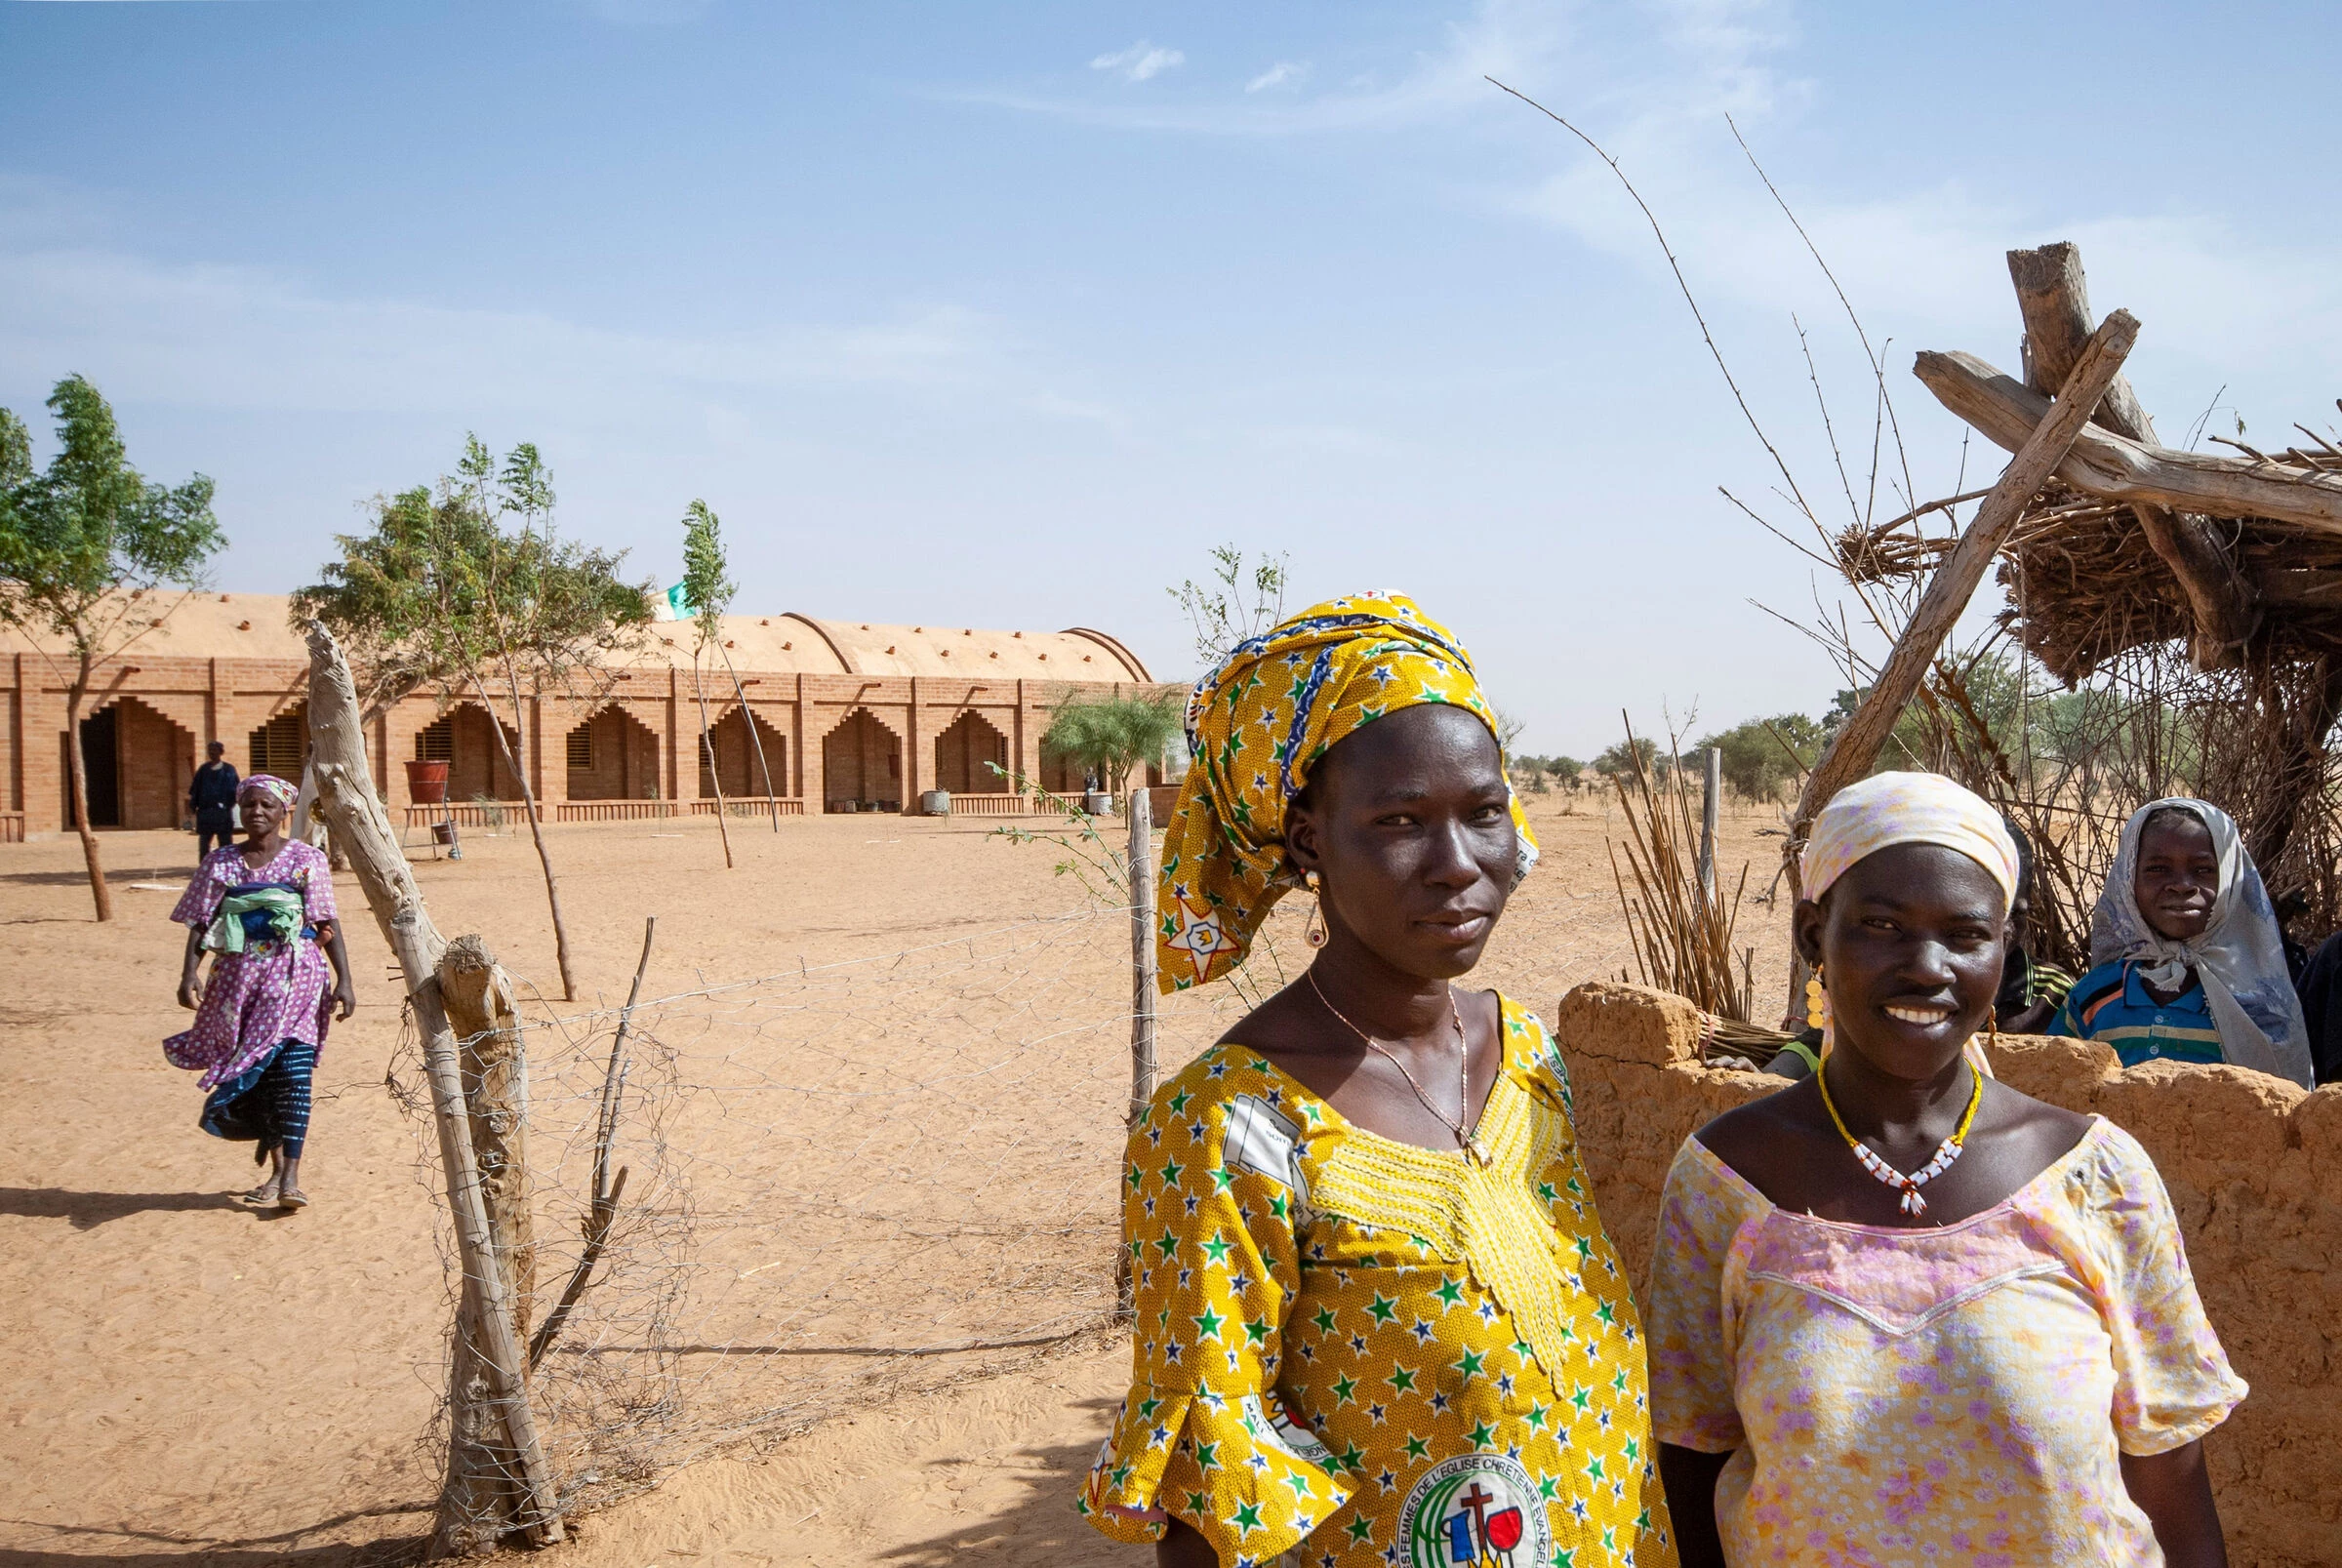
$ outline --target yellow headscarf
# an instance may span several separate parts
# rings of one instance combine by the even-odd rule
[[[1326,601],[1239,645],[1195,686],[1185,718],[1191,763],[1167,828],[1158,894],[1158,984],[1168,992],[1219,978],[1242,962],[1268,910],[1297,880],[1283,846],[1287,807],[1325,751],[1364,724],[1410,706],[1447,703],[1470,709],[1495,732],[1495,719],[1480,692],[1470,655],[1455,637],[1402,595],[1367,592]],[[1516,796],[1511,807],[1517,837],[1515,883],[1536,863],[1538,850]]]

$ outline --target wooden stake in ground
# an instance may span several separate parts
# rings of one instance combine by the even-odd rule
[[[458,1331],[476,1352],[481,1388],[456,1387],[455,1429],[479,1431],[490,1420],[502,1424],[508,1442],[510,1487],[500,1495],[509,1514],[484,1522],[456,1512],[460,1496],[453,1488],[442,1496],[434,1546],[438,1550],[474,1549],[515,1531],[546,1545],[563,1539],[556,1493],[528,1400],[520,1337],[473,1145],[459,1044],[450,1025],[438,970],[448,945],[435,928],[371,782],[354,685],[331,634],[316,621],[308,626],[311,667],[308,714],[320,805],[336,837],[347,845],[354,872],[406,979],[408,1002],[423,1039],[445,1182],[464,1276],[464,1304]]]
[[[492,1250],[516,1335],[525,1338],[535,1282],[535,1254],[526,1149],[525,1061],[512,987],[481,937],[462,936],[448,944],[436,967],[442,997],[458,1049],[458,1064]],[[451,1434],[445,1485],[446,1509],[464,1523],[440,1529],[448,1551],[487,1549],[520,1513],[510,1447],[491,1397],[479,1324],[467,1313],[459,1320],[451,1367]]]
[[[1154,920],[1155,887],[1151,796],[1142,771],[1125,791],[1128,836],[1127,872],[1132,923],[1132,987],[1133,1005],[1131,1046],[1132,1079],[1125,1125],[1134,1129],[1147,1112],[1157,1084],[1155,1001],[1157,989]],[[1117,1251],[1117,1311],[1126,1318],[1135,1308],[1135,1291],[1126,1252]]]

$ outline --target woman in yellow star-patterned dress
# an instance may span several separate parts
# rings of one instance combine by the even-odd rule
[[[1310,969],[1162,1087],[1132,1136],[1123,1192],[1136,1307],[1133,1385],[1085,1487],[1081,1509],[1110,1537],[1156,1546],[1161,1564],[1405,1568],[1674,1568],[1675,1545],[1651,1452],[1643,1341],[1620,1265],[1601,1227],[1576,1149],[1565,1070],[1538,1020],[1507,999],[1451,985],[1475,964],[1514,884],[1536,859],[1468,654],[1403,597],[1361,594],[1316,607],[1239,648],[1198,686],[1188,710],[1192,766],[1165,842],[1161,945],[1168,987],[1210,982],[1239,963],[1269,904],[1297,883],[1317,895],[1323,944]]]

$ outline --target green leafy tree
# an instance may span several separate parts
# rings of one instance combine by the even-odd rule
[[[209,560],[226,543],[212,510],[214,481],[198,474],[175,488],[147,481],[130,464],[110,407],[90,382],[74,375],[57,383],[46,405],[55,417],[60,450],[44,471],[34,473],[27,426],[14,413],[0,408],[0,623],[35,641],[62,642],[66,661],[66,759],[72,822],[84,854],[98,920],[111,919],[110,898],[89,815],[86,765],[80,743],[81,712],[96,669],[161,624],[192,589],[203,584]]]
[[[710,648],[721,659],[734,685],[738,706],[764,784],[774,832],[780,831],[778,795],[761,744],[761,737],[722,635],[722,619],[738,588],[728,575],[728,562],[720,532],[720,520],[703,500],[693,500],[683,517],[685,571],[683,584],[686,602],[692,606],[697,632],[694,653],[695,683],[703,723],[703,753],[707,758],[718,804],[718,821],[728,867],[732,864],[720,781],[701,680],[701,659]]]
[[[1635,760],[1639,760],[1643,772],[1656,773],[1660,763],[1660,751],[1656,741],[1646,737],[1635,737],[1631,743],[1623,741],[1608,747],[1591,763],[1592,770],[1607,778],[1615,779],[1633,773]]]
[[[1786,712],[1767,719],[1753,719],[1702,738],[1695,744],[1698,748],[1716,747],[1720,753],[1720,770],[1725,782],[1741,794],[1753,800],[1779,800],[1817,761],[1825,739],[1821,723],[1805,715]]]
[[[568,690],[589,684],[614,656],[633,650],[649,619],[648,584],[620,578],[624,553],[591,549],[557,537],[551,477],[535,445],[522,443],[500,462],[475,436],[468,435],[455,475],[374,503],[375,527],[366,534],[336,537],[343,558],[322,568],[322,581],[292,595],[295,623],[313,617],[327,623],[347,650],[371,712],[428,685],[447,703],[470,697],[496,717],[503,706],[512,720],[489,725],[507,769],[516,780],[547,890],[565,1000],[578,992],[558,886],[529,778],[526,691]]]
[[[1181,733],[1184,709],[1175,694],[1159,698],[1122,697],[1103,699],[1070,699],[1055,709],[1041,742],[1042,751],[1061,755],[1100,774],[1110,790],[1122,791],[1132,772],[1161,759],[1173,738]]]
[[[1578,759],[1564,755],[1556,755],[1546,759],[1546,771],[1565,788],[1576,788],[1587,765]]]

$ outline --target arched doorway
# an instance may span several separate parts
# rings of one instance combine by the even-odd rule
[[[137,699],[124,697],[81,720],[80,736],[92,827],[175,828],[186,817],[185,798],[194,764],[194,735]],[[66,796],[61,821],[71,824],[70,779],[61,781]]]
[[[824,739],[825,807],[829,811],[861,809],[900,811],[901,807],[901,750],[899,738],[866,708],[857,707]]]
[[[648,799],[659,796],[661,776],[658,739],[654,732],[622,707],[613,704],[598,711],[569,732],[566,738],[567,796],[573,800]]]
[[[710,798],[719,780],[724,797],[734,799],[764,796],[768,793],[765,773],[770,770],[772,794],[786,796],[789,793],[786,738],[760,716],[736,705],[713,725],[701,749],[701,798]],[[756,749],[762,747],[762,767]],[[748,725],[754,725],[753,743]]]
[[[984,717],[972,711],[961,715],[936,737],[934,747],[934,786],[955,794],[1003,793],[1011,787],[1008,779],[992,768],[1008,768],[1008,743],[1006,737]]]
[[[485,798],[501,801],[517,801],[522,797],[518,782],[500,749],[491,724],[502,729],[506,746],[517,750],[517,736],[511,726],[500,724],[476,704],[465,703],[416,733],[416,759],[449,762],[448,799],[457,802]]]

